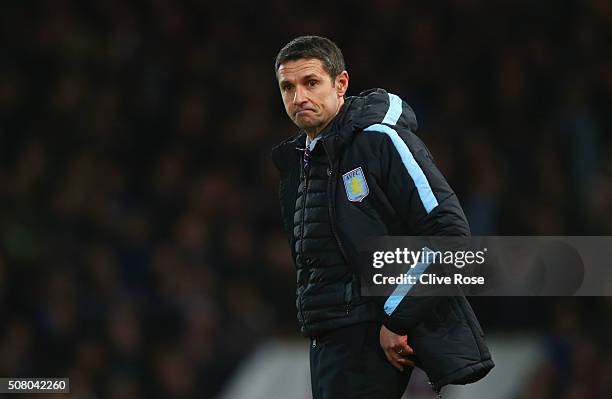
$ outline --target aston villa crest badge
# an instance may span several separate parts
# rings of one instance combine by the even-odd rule
[[[366,181],[365,176],[361,167],[356,168],[342,175],[343,180],[348,199],[352,202],[361,202],[369,193],[369,188]]]

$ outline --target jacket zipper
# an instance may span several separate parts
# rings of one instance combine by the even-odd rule
[[[302,205],[302,211],[300,229],[300,254],[303,259],[303,244],[304,234],[306,198],[308,190],[308,186],[309,180],[308,178],[309,174],[306,167],[310,167],[307,160],[309,156],[309,152],[308,148],[304,148],[304,155],[302,160],[303,164],[301,166],[302,176],[304,180],[304,188],[302,194],[303,198]],[[302,307],[301,294],[298,298],[298,310],[301,316],[302,323],[304,327],[305,333],[308,334],[308,330],[304,316]]]
[[[335,184],[334,184],[336,177],[338,164],[333,164],[324,140],[321,140],[330,166],[327,173],[328,177],[328,182],[327,187],[328,193],[330,225],[331,227],[332,233],[343,257],[348,267],[348,259],[342,243],[338,235],[335,216]],[[347,315],[351,312],[351,305],[350,300],[346,304],[345,311]]]

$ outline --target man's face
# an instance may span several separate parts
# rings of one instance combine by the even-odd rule
[[[330,76],[325,70],[320,60],[316,59],[301,59],[285,62],[278,68],[277,75],[280,89],[286,111],[289,116],[297,126],[304,129],[310,135],[314,137],[336,116],[344,102],[344,95],[348,86],[348,74],[345,70],[337,76],[333,82]]]

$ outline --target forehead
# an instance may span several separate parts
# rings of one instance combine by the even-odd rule
[[[279,82],[284,81],[289,81],[298,80],[302,77],[312,75],[317,75],[322,76],[327,74],[320,60],[316,59],[300,59],[298,60],[294,60],[288,61],[280,65],[278,71],[278,78]]]

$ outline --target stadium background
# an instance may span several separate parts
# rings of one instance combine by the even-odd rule
[[[295,338],[294,276],[276,202],[277,176],[269,158],[270,147],[295,132],[283,111],[272,65],[277,50],[300,34],[320,34],[334,39],[343,50],[351,78],[349,94],[380,86],[405,98],[416,110],[422,136],[462,202],[475,235],[609,235],[612,228],[612,113],[612,4],[608,1],[475,1],[403,2],[396,0],[357,2],[119,1],[3,1],[0,26],[0,376],[70,376],[74,398],[206,398],[216,396],[250,352],[271,337]],[[610,298],[504,299],[473,300],[486,331],[501,334],[535,333],[546,355],[515,395],[524,398],[612,398],[612,302]]]

